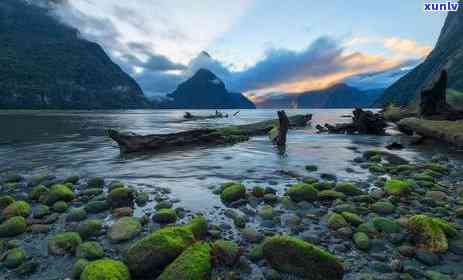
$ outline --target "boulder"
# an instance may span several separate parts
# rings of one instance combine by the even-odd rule
[[[27,225],[26,220],[22,217],[20,216],[16,216],[9,219],[0,224],[0,237],[13,237],[23,233],[26,231]]]
[[[272,267],[277,270],[286,273],[298,275],[307,279],[320,280],[340,280],[343,278],[344,270],[340,261],[334,256],[322,249],[305,241],[291,237],[285,236],[274,236],[266,240],[263,245],[263,256]]]
[[[91,262],[86,265],[81,275],[80,276],[80,280],[130,280],[131,278],[129,271],[126,265],[119,261],[108,259],[103,259]]]
[[[58,234],[48,239],[48,250],[49,254],[56,255],[64,255],[68,254],[73,256],[77,247],[81,244],[82,240],[78,233],[74,232],[65,232],[67,233]]]
[[[123,217],[111,226],[108,232],[108,238],[110,241],[115,243],[127,241],[132,239],[136,236],[141,232],[141,225],[139,220],[135,218],[129,217]]]
[[[312,202],[317,200],[318,198],[318,191],[311,185],[310,185],[303,183],[297,183],[299,184],[292,185],[288,190],[288,194],[291,199],[295,202],[299,202],[303,201]]]
[[[246,191],[245,187],[241,184],[237,183],[229,183],[224,185],[224,188],[220,196],[222,201],[225,203],[231,203],[238,200],[246,198]]]

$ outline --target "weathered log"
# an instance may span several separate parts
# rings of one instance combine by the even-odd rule
[[[287,134],[289,127],[289,121],[285,111],[278,111],[279,123],[277,136],[273,140],[274,144],[278,146],[285,146],[286,144]]]
[[[348,123],[334,124],[336,125],[325,124],[324,127],[317,125],[317,129],[318,129],[320,133],[325,132],[336,134],[363,134],[384,135],[387,124],[385,120],[381,114],[374,113],[370,111],[365,111],[361,109],[357,108],[353,111],[352,123]]]
[[[216,114],[212,115],[208,115],[204,116],[194,115],[189,112],[186,112],[183,117],[184,117],[184,119],[189,121],[196,120],[211,119],[224,118],[228,118],[228,114],[224,114],[216,112]]]
[[[115,130],[107,130],[108,136],[118,143],[122,153],[150,151],[159,152],[173,150],[181,148],[196,147],[229,144],[234,144],[240,142],[246,141],[252,136],[261,135],[265,135],[278,124],[278,120],[270,120],[244,125],[230,126],[222,128],[212,129],[199,129],[175,133],[167,134],[140,135],[132,133],[122,133]],[[289,128],[305,127],[312,117],[312,115],[296,115],[288,118],[289,124]]]

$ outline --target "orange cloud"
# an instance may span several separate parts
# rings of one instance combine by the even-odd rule
[[[390,38],[388,38],[384,40],[384,47],[388,49],[392,50],[400,54],[407,55],[423,57],[428,55],[432,50],[432,46],[423,46],[419,45],[416,41],[394,37]]]

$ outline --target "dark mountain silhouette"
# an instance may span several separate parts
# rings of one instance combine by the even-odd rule
[[[449,12],[437,43],[435,47],[423,63],[418,66],[387,89],[384,94],[377,102],[378,105],[383,106],[392,103],[401,105],[405,105],[415,100],[422,90],[432,85],[439,77],[442,70],[447,68],[448,72],[448,87],[454,90],[463,91],[463,0],[459,0],[460,6],[458,12]]]
[[[167,95],[168,101],[164,101],[160,106],[163,108],[199,109],[235,109],[239,108],[248,109],[252,109],[256,107],[250,100],[240,93],[234,93],[228,92],[223,81],[210,71],[205,69],[200,69],[188,80],[180,84],[174,92]]]
[[[49,14],[49,10],[46,6],[40,7],[21,0],[1,0],[0,5],[0,108],[69,109],[137,108],[144,108],[150,106],[137,83],[109,58],[99,45],[83,39],[79,36],[78,31],[59,22]]]
[[[383,90],[379,89],[364,91],[358,89],[347,85],[343,83],[340,83],[325,89],[313,91],[309,91],[296,94],[291,94],[279,95],[271,97],[258,104],[258,107],[270,107],[274,108],[279,107],[293,107],[297,106],[299,108],[352,108],[356,107],[365,108],[371,107],[378,97],[382,94]]]

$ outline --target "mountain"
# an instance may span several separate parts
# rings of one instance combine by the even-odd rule
[[[33,5],[23,0],[0,0],[0,108],[55,109],[94,109],[117,108],[147,108],[149,104],[138,84],[117,65],[112,61],[98,44],[82,39],[78,31],[59,22],[50,13],[50,7],[46,5]]]
[[[463,0],[460,0],[460,7],[457,12],[449,12],[435,47],[423,63],[418,66],[387,89],[382,97],[377,101],[377,105],[383,106],[389,103],[395,103],[401,105],[405,105],[416,99],[416,98],[423,89],[429,87],[433,82],[439,78],[440,72],[444,69],[448,69],[448,87],[458,91],[463,91]]]
[[[240,108],[245,109],[254,109],[255,105],[241,93],[234,93],[228,92],[223,82],[214,74],[210,71],[205,69],[199,69],[191,78],[180,84],[174,92],[167,95],[168,101],[166,101],[161,104],[161,108],[165,108],[198,109],[236,109]]]
[[[289,94],[273,96],[262,101],[258,105],[258,107],[265,107],[272,108],[278,107],[319,108],[352,108],[356,107],[365,108],[371,107],[378,97],[382,94],[383,90],[382,89],[378,89],[363,91],[343,83],[340,83],[325,89],[313,91],[309,91],[296,94]]]

